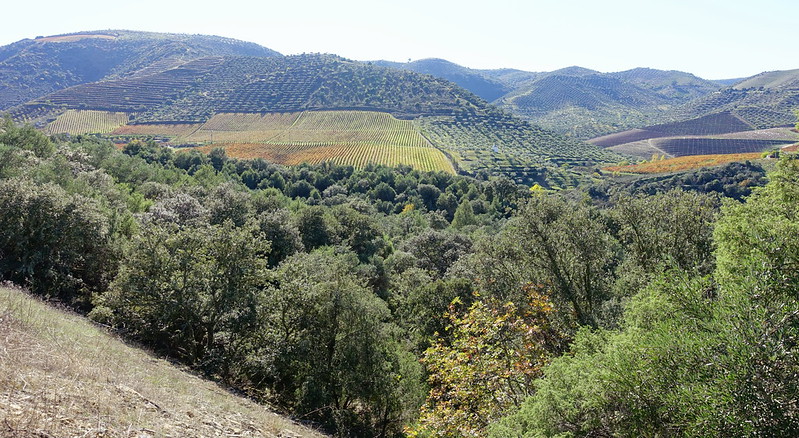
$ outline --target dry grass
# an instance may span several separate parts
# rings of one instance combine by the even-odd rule
[[[735,161],[742,161],[760,159],[763,153],[758,152],[756,153],[726,154],[706,155],[693,155],[653,161],[639,164],[623,166],[612,166],[604,168],[603,170],[613,172],[621,172],[645,174],[664,173],[674,172],[695,169],[723,164]]]
[[[323,436],[273,413],[263,406],[231,394],[217,385],[180,370],[171,364],[121,342],[81,317],[56,310],[14,289],[0,286],[0,436],[21,437],[274,437]]]

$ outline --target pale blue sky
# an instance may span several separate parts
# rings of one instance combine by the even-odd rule
[[[547,71],[573,65],[609,72],[641,67],[687,71],[708,79],[745,77],[764,71],[799,68],[797,56],[799,4],[796,0],[761,0],[755,1],[687,0],[656,1],[636,0],[495,0],[482,2],[419,0],[393,1],[371,0],[292,0],[247,2],[238,0],[212,2],[155,0],[128,1],[88,0],[45,0],[34,2],[15,2],[4,6],[4,19],[0,31],[0,45],[35,36],[103,29],[126,29],[225,36],[255,42],[285,54],[309,52],[333,53],[355,60],[385,59],[403,61],[434,57],[443,58],[471,68],[516,68],[531,71]]]

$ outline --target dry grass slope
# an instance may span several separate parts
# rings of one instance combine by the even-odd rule
[[[21,437],[234,437],[319,437],[323,435],[297,425],[253,402],[233,395],[216,385],[180,370],[171,364],[121,342],[81,317],[56,310],[14,289],[0,286],[0,436]]]

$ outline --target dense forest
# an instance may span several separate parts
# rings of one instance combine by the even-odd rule
[[[786,155],[765,178],[761,167],[748,163],[738,180],[728,167],[638,184],[604,184],[556,193],[519,186],[507,179],[420,172],[407,167],[279,166],[264,161],[230,159],[223,150],[178,152],[147,141],[133,141],[122,149],[96,137],[47,137],[34,129],[5,120],[0,133],[0,277],[76,309],[130,339],[336,436],[491,437],[588,436],[791,436],[799,433],[797,336],[799,332],[799,162]]]

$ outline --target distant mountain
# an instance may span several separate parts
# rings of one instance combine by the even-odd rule
[[[409,63],[375,62],[380,65],[415,71],[450,80],[483,98],[527,120],[569,136],[584,139],[660,122],[671,121],[670,112],[680,105],[721,88],[719,83],[702,79],[689,73],[640,68],[614,73],[604,73],[578,66],[572,66],[549,72],[529,72],[513,69],[474,70],[440,59],[429,59]]]
[[[726,87],[731,86],[735,84],[744,80],[746,78],[734,78],[730,79],[724,79],[712,80],[710,81],[722,87]]]
[[[774,90],[799,89],[799,68],[793,70],[765,72],[737,82],[732,87],[733,89],[740,90],[759,88]]]
[[[518,88],[523,85],[532,82],[546,73],[531,72],[515,69],[503,68],[503,69],[477,70],[479,71],[488,77],[498,81],[513,90]]]
[[[431,58],[405,63],[401,63],[386,61],[374,61],[373,64],[377,65],[404,69],[445,79],[455,83],[487,101],[493,101],[509,92],[511,88],[499,81],[491,78],[479,70],[470,69],[442,59]]]
[[[536,79],[520,85],[517,89],[500,99],[499,104],[526,119],[558,132],[585,139],[640,126],[663,120],[672,109],[690,100],[718,89],[718,85],[687,73],[640,68],[616,73],[602,73],[579,67],[570,67],[553,72],[538,74]]]
[[[719,89],[719,85],[713,81],[709,81],[698,77],[692,74],[678,71],[668,71],[645,68],[638,68],[615,73],[608,73],[607,76],[619,79],[635,85],[655,92],[669,99],[670,103],[683,102],[702,96]]]
[[[266,57],[279,55],[279,53],[256,44],[222,37],[141,32],[118,30],[107,30],[25,39],[0,48],[0,111],[34,99],[58,90],[81,84],[107,79],[116,79],[134,76],[143,76],[166,70],[194,59],[209,56],[253,56]]]

